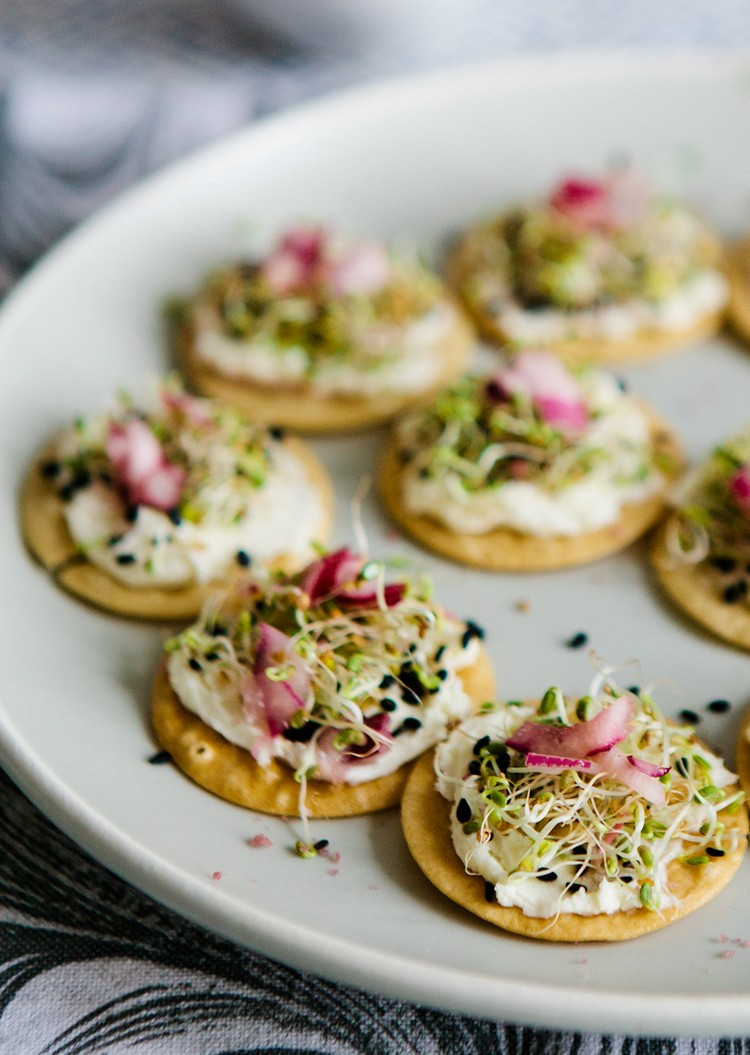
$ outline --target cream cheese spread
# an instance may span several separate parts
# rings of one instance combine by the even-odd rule
[[[707,316],[723,309],[728,300],[728,285],[721,273],[713,269],[706,269],[698,273],[674,293],[660,301],[635,298],[616,304],[610,304],[589,309],[566,312],[552,307],[530,310],[517,301],[501,299],[493,303],[493,318],[509,339],[520,344],[535,344],[554,343],[568,339],[626,340],[646,331],[669,332],[688,330]]]
[[[373,397],[386,392],[418,392],[429,388],[441,374],[443,366],[440,347],[455,323],[455,309],[446,301],[439,303],[426,315],[402,329],[376,323],[351,337],[356,349],[356,359],[331,357],[326,361],[321,360],[310,375],[308,354],[302,346],[279,346],[268,337],[245,340],[228,336],[222,331],[214,312],[205,308],[196,309],[195,344],[198,357],[221,373],[270,385],[308,386],[318,394]]]

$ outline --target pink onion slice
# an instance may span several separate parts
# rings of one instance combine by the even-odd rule
[[[359,293],[370,294],[378,292],[388,283],[391,273],[391,267],[385,249],[377,243],[363,242],[344,249],[339,255],[328,263],[328,280],[333,293],[340,296]]]
[[[566,757],[585,758],[591,755],[605,751],[625,738],[628,733],[634,710],[634,699],[626,694],[617,698],[590,720],[563,727],[550,726],[529,720],[523,723],[519,728],[506,742],[508,746],[522,752],[554,755]]]
[[[666,804],[666,791],[664,786],[656,777],[645,773],[631,762],[629,758],[618,747],[613,747],[605,752],[592,756],[592,760],[600,766],[602,771],[615,778],[653,804],[660,807]]]
[[[571,769],[588,772],[595,771],[595,764],[589,759],[575,758],[529,752],[526,756],[525,763],[526,767],[543,772],[560,772]]]
[[[292,715],[305,707],[310,684],[310,675],[304,660],[295,652],[291,639],[281,631],[266,623],[261,623],[253,671],[244,677],[240,686],[243,712],[249,721],[266,725],[271,737],[278,735],[287,728]],[[284,680],[274,680],[265,673],[272,667],[290,667],[289,676]]]
[[[316,758],[317,778],[332,783],[343,783],[350,768],[358,764],[371,762],[378,756],[389,751],[393,743],[393,738],[390,733],[390,719],[386,713],[379,713],[365,719],[365,725],[379,735],[375,736],[366,736],[363,744],[351,744],[344,750],[339,750],[333,745],[338,730],[331,728],[325,729],[318,739],[316,745]]]
[[[648,776],[658,778],[667,774],[670,770],[670,765],[658,765],[632,755],[627,755],[628,761],[637,769]]]
[[[741,466],[731,478],[729,482],[729,491],[736,504],[746,513],[750,513],[750,464]]]
[[[572,221],[581,228],[588,229],[606,226],[609,222],[611,205],[608,187],[601,181],[579,177],[571,177],[563,181],[553,190],[549,202],[551,208]]]
[[[153,432],[143,420],[136,418],[121,424],[113,423],[109,427],[105,443],[106,452],[129,503],[135,505],[144,504],[163,510],[173,509],[179,502],[186,477],[184,469],[166,459],[163,449]]]
[[[495,373],[490,379],[486,387],[488,399],[504,402],[516,394],[531,401],[543,421],[564,432],[578,432],[585,428],[590,420],[579,383],[554,354],[543,350],[528,350],[518,355],[505,367]]]
[[[327,555],[309,565],[303,572],[300,581],[300,589],[310,597],[311,602],[316,603],[323,599],[339,595],[345,587],[353,587],[365,563],[362,557],[346,548],[342,548]]]
[[[344,605],[348,607],[371,608],[375,607],[379,602],[377,591],[370,584],[360,589],[348,589],[341,592],[337,595],[337,599]],[[400,603],[404,596],[406,588],[404,583],[385,584],[383,595],[386,607],[390,608]]]

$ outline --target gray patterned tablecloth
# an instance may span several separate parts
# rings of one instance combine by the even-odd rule
[[[253,0],[0,0],[0,289],[10,287],[27,266],[76,222],[146,173],[257,116],[340,85],[421,66],[563,47],[750,47],[750,5],[741,0],[447,0],[436,7],[431,32],[362,54],[308,51],[259,26],[252,13]],[[146,898],[90,860],[44,819],[5,777],[0,777],[0,1055],[127,1055],[235,1055],[264,1052],[287,1053],[464,1055],[549,1053],[619,1055],[737,1055],[750,1052],[750,1040],[638,1039],[555,1033],[449,1015],[367,995],[289,969],[204,932]],[[312,12],[317,0],[299,0]]]

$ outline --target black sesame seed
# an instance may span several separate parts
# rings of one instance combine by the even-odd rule
[[[76,488],[71,481],[59,489],[58,494],[60,498],[63,502],[67,502],[71,500],[76,492]]]
[[[557,873],[552,871],[544,873],[535,876],[539,881],[546,882],[553,882],[558,878]]]
[[[275,440],[280,441],[284,439],[286,433],[284,428],[278,426],[270,427],[268,431],[270,436]]]
[[[468,771],[470,775],[480,775],[481,771],[481,764],[476,758],[470,762],[468,767]]]
[[[707,705],[707,709],[714,713],[725,713],[729,711],[731,706],[730,701],[722,699],[711,700]]]
[[[411,643],[408,648],[408,653],[413,656],[416,652],[418,647],[416,643]]]
[[[410,731],[414,731],[422,727],[422,722],[418,719],[414,717],[407,717],[402,724],[402,728]]]
[[[436,677],[441,681],[445,681],[448,677],[448,670],[441,668],[436,673]]]
[[[191,657],[189,661],[189,667],[193,670],[199,672],[203,670],[202,666],[199,661],[195,657]]]
[[[695,711],[688,709],[683,709],[678,713],[681,720],[689,724],[694,725],[698,724],[701,720],[699,715]]]
[[[626,380],[621,377],[617,377],[616,382],[618,387],[621,392],[628,392],[628,384]]]
[[[471,819],[472,813],[471,808],[467,800],[463,798],[461,798],[458,803],[456,809],[456,818],[458,822],[462,824],[466,823]]]
[[[58,475],[61,469],[61,466],[59,462],[55,460],[48,460],[41,464],[40,471],[42,476],[47,479],[52,479]]]
[[[489,903],[494,903],[496,900],[496,896],[495,887],[490,881],[486,881],[484,885],[484,892],[485,900]]]
[[[489,735],[485,735],[475,742],[473,750],[474,755],[479,755],[483,748],[484,748],[489,744],[490,740]]]
[[[236,563],[242,567],[248,567],[251,565],[252,559],[246,551],[242,550],[238,550],[236,554]]]
[[[426,689],[415,670],[412,663],[408,662],[402,665],[399,672],[399,677],[404,693],[405,702],[415,702],[408,699],[409,693],[415,697],[416,702],[420,702],[426,693]]]
[[[587,848],[584,844],[579,844],[572,848],[571,853],[575,855],[583,855],[587,852]]]
[[[171,761],[172,757],[169,752],[163,750],[154,754],[147,759],[148,763],[152,765],[160,765],[165,764]]]
[[[719,848],[715,847],[706,847],[706,854],[711,857],[717,858],[725,856],[725,851]]]
[[[739,584],[745,580],[741,580],[726,587],[723,592],[723,599],[724,603],[731,604],[737,603],[747,590],[746,584],[744,591]]]
[[[217,622],[206,628],[209,633],[214,636],[226,636],[228,629],[226,625]]]
[[[137,558],[134,554],[126,553],[116,555],[115,559],[117,564],[123,565],[127,565],[135,563]]]
[[[425,468],[420,468],[418,471],[418,477],[424,479],[428,478],[430,475],[429,469]]]
[[[124,536],[121,534],[114,534],[109,537],[106,543],[108,547],[112,547],[116,545],[121,541]]]
[[[394,676],[390,674],[386,674],[381,680],[378,686],[383,689],[388,689],[394,684],[396,680]]]
[[[397,706],[396,701],[390,698],[386,697],[380,701],[380,705],[383,711],[389,712],[393,712]]]
[[[442,643],[436,651],[434,655],[434,662],[440,662],[446,650],[446,645]]]
[[[127,522],[132,523],[137,519],[138,515],[138,505],[130,505],[126,508],[124,516]]]
[[[179,526],[182,522],[182,517],[178,508],[174,508],[167,511],[167,515],[169,519],[175,526]]]
[[[581,883],[576,882],[572,882],[565,888],[567,893],[574,894],[581,890],[585,890],[587,889],[585,885]]]
[[[640,695],[640,686],[633,685],[628,687],[627,692],[634,695]]]
[[[285,729],[282,733],[283,737],[290,742],[305,743],[309,742],[312,738],[316,731],[320,727],[319,723],[312,721],[308,721],[298,728],[290,726]]]
[[[589,639],[587,634],[583,632],[577,632],[576,634],[566,641],[566,647],[572,649],[578,649],[586,645]]]
[[[736,566],[736,561],[734,558],[722,556],[717,556],[710,559],[710,564],[718,570],[725,573],[729,573],[735,570]]]
[[[633,876],[629,875],[622,875],[620,878],[621,882],[625,883],[629,883],[633,882]]]
[[[319,852],[320,851],[327,848],[329,844],[329,839],[321,839],[313,844],[315,850]]]
[[[205,659],[210,662],[218,660],[220,658],[219,653],[211,651],[205,655]]]
[[[468,619],[465,624],[466,628],[461,639],[461,644],[463,648],[466,648],[472,639],[476,638],[480,640],[484,639],[485,635],[484,629],[474,622],[475,621]]]

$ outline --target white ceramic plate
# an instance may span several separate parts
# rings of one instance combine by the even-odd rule
[[[740,61],[689,58],[571,57],[526,61],[360,91],[271,120],[153,179],[80,229],[32,273],[0,311],[0,594],[3,606],[0,760],[33,800],[72,837],[111,868],[160,900],[216,931],[302,968],[379,992],[464,1012],[550,1026],[632,1033],[728,1034],[750,1031],[750,898],[750,859],[730,887],[703,910],[664,931],[621,945],[555,946],[503,935],[443,899],[421,875],[404,848],[396,814],[315,825],[341,857],[334,876],[330,860],[303,861],[289,853],[295,827],[230,806],[193,785],[173,768],[145,762],[156,748],[148,723],[147,692],[166,631],[104,617],[63,595],[27,557],[18,537],[14,502],[22,469],[45,438],[74,415],[97,408],[116,387],[165,368],[158,309],[164,294],[189,289],[207,268],[300,217],[323,218],[353,229],[433,245],[458,224],[540,188],[569,170],[596,171],[611,155],[626,153],[647,171],[699,199],[711,218],[728,234],[750,222],[750,70]],[[503,692],[521,698],[554,683],[582,692],[592,672],[587,656],[563,647],[569,635],[584,629],[598,652],[612,662],[641,658],[644,679],[672,678],[684,696],[665,688],[662,702],[671,713],[687,705],[703,715],[702,734],[732,755],[739,719],[750,693],[750,658],[700,634],[659,600],[637,550],[578,571],[531,577],[482,574],[428,558],[392,536],[372,497],[363,511],[373,553],[409,552],[436,576],[439,595],[451,608],[486,625]],[[726,338],[627,373],[630,382],[682,428],[694,457],[748,420],[749,353]],[[338,542],[351,541],[349,503],[382,438],[374,434],[319,443],[335,477],[339,497]],[[704,704],[720,696],[735,704],[727,717],[708,714]],[[267,833],[273,847],[253,850],[246,840]]]

